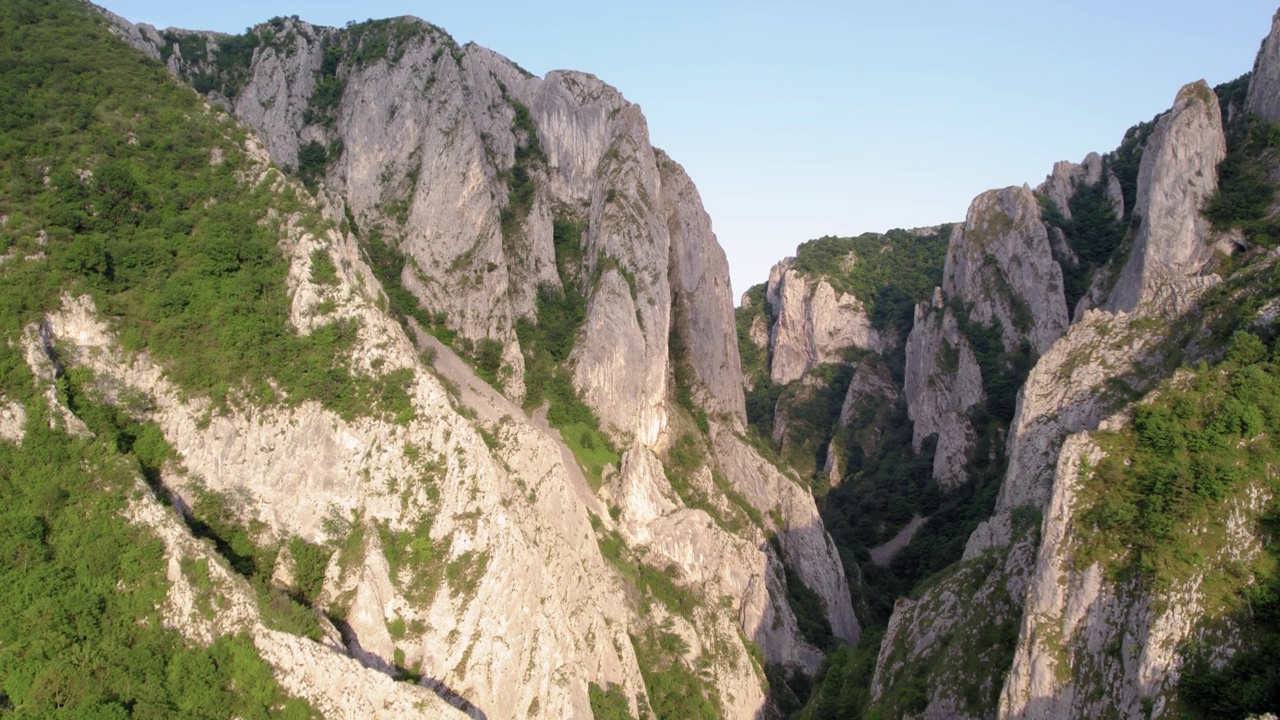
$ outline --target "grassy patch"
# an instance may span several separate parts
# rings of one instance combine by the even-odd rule
[[[619,685],[609,684],[606,689],[591,681],[588,687],[588,693],[592,714],[595,720],[634,720],[634,716],[631,714],[627,698]]]
[[[431,523],[429,519],[422,519],[409,530],[393,530],[386,523],[374,522],[393,579],[410,602],[421,607],[429,607],[446,573],[446,560],[452,540],[435,541],[430,538]],[[451,582],[458,576],[460,581],[463,566],[459,565],[454,570],[450,578]]]
[[[573,383],[569,359],[585,316],[585,298],[580,287],[583,224],[563,218],[554,220],[553,237],[561,288],[545,284],[539,286],[536,302],[537,319],[519,318],[516,325],[517,336],[525,355],[525,408],[530,409],[548,403],[547,422],[559,430],[565,443],[572,450],[594,490],[601,486],[605,466],[620,464],[621,457],[608,437],[601,431],[599,419],[581,399]]]
[[[1280,367],[1269,361],[1269,351],[1259,338],[1247,332],[1237,332],[1229,345],[1225,362],[1212,368],[1203,365],[1185,385],[1164,384],[1155,403],[1135,406],[1132,425],[1118,432],[1095,432],[1095,439],[1108,455],[1096,466],[1083,471],[1077,564],[1100,562],[1114,572],[1131,571],[1162,585],[1186,577],[1203,563],[1204,528],[1211,532],[1225,522],[1222,502],[1246,482],[1275,475],[1269,469],[1280,463],[1280,453],[1271,440],[1280,429]],[[1272,479],[1273,492],[1280,489]]]
[[[632,636],[632,643],[653,711],[658,718],[670,718],[714,720],[720,716],[718,693],[713,686],[703,680],[681,660],[690,648],[679,635],[664,628],[648,629],[642,636]]]

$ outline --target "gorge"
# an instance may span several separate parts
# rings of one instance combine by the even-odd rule
[[[1280,587],[1275,547],[1280,378],[1275,352],[1280,240],[1280,14],[1249,73],[1226,85],[1186,84],[1165,113],[1131,128],[1115,151],[1055,165],[1043,183],[985,191],[954,224],[808,241],[739,299],[697,188],[678,162],[651,144],[644,114],[615,89],[584,71],[543,75],[409,16],[330,28],[280,16],[235,36],[138,24],[76,0],[14,0],[1,9],[0,386],[0,573],[10,591],[0,623],[0,715],[112,717],[833,718],[1235,717],[1280,709]]]

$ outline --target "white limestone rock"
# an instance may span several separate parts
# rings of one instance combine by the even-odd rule
[[[658,153],[658,159],[662,182],[662,201],[667,213],[667,223],[671,244],[670,278],[673,299],[678,305],[683,326],[677,329],[684,334],[687,360],[698,382],[695,388],[695,401],[710,413],[728,415],[745,425],[746,417],[743,381],[727,260],[711,229],[711,222],[704,210],[696,189],[680,166],[663,153]]]
[[[986,325],[998,320],[1006,349],[1013,350],[1023,341],[1028,341],[1035,352],[1042,353],[1065,331],[1068,321],[1063,292],[1061,269],[1053,259],[1045,226],[1041,220],[1038,202],[1029,188],[1022,186],[990,191],[978,196],[970,206],[964,226],[955,230],[948,246],[942,289],[945,296],[963,301],[970,310],[969,319]]]
[[[916,306],[913,328],[906,345],[906,364],[903,394],[907,403],[908,414],[913,422],[913,451],[920,452],[926,439],[936,435],[933,477],[944,487],[956,487],[965,480],[964,465],[977,436],[968,419],[968,411],[983,398],[981,373],[976,360],[950,308],[940,308],[927,302]]]
[[[1141,222],[1131,253],[1106,307],[1112,311],[1131,311],[1141,301],[1149,297],[1159,283],[1198,275],[1212,256],[1212,246],[1205,242],[1209,232],[1209,222],[1199,211],[1217,188],[1217,165],[1225,157],[1226,145],[1217,97],[1203,80],[1184,86],[1179,92],[1171,112],[1161,117],[1143,153],[1139,171],[1137,195],[1134,211]]]
[[[863,302],[854,295],[835,291],[825,278],[806,276],[793,268],[793,260],[788,259],[771,269],[766,297],[777,319],[771,330],[772,361],[770,370],[773,383],[784,384],[797,380],[814,365],[843,361],[845,349],[856,348],[881,351],[884,344],[877,330],[873,328]]]
[[[1066,161],[1061,161],[1054,164],[1053,171],[1035,191],[1044,195],[1066,220],[1073,219],[1069,203],[1079,188],[1097,184],[1105,178],[1107,184],[1106,193],[1116,218],[1122,219],[1126,216],[1122,190],[1117,177],[1111,171],[1105,169],[1102,157],[1095,152],[1090,152],[1079,164]]]
[[[0,394],[0,438],[16,445],[21,445],[25,437],[26,411],[22,404],[12,401]]]
[[[1248,113],[1254,114],[1267,121],[1280,121],[1280,10],[1273,17],[1269,34],[1262,42],[1252,70],[1245,108]]]
[[[822,598],[834,635],[850,644],[856,643],[861,628],[852,608],[848,584],[839,555],[826,531],[811,493],[769,463],[728,428],[713,422],[712,436],[715,455],[731,486],[738,492],[760,513],[766,524],[778,534],[786,560],[795,570],[805,584]],[[774,512],[782,518],[782,527],[776,527]]]

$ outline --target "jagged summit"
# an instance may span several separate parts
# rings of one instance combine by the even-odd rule
[[[1131,311],[1141,300],[1149,298],[1160,284],[1199,274],[1212,256],[1212,248],[1208,242],[1209,222],[1200,211],[1217,187],[1217,166],[1226,156],[1226,144],[1217,97],[1203,80],[1184,86],[1178,93],[1170,113],[1161,117],[1144,151],[1139,172],[1137,201],[1133,211],[1141,223],[1130,258],[1114,289],[1107,307],[1112,310]]]

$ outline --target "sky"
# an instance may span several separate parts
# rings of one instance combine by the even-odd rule
[[[442,27],[460,43],[475,42],[504,55],[538,76],[558,68],[590,71],[644,109],[653,143],[681,163],[697,185],[729,262],[735,294],[767,279],[768,269],[808,239],[962,221],[972,197],[990,188],[1040,183],[1058,160],[1080,161],[1090,151],[1104,153],[1117,147],[1126,129],[1169,108],[1182,84],[1200,79],[1220,84],[1249,71],[1278,0],[986,0],[978,4],[946,0],[753,2],[525,0],[521,2],[372,0],[356,3],[327,0],[222,0],[217,3],[175,3],[170,0],[97,0],[133,22],[235,33],[277,15],[296,15],[315,24],[342,26],[348,22],[412,14]]]

